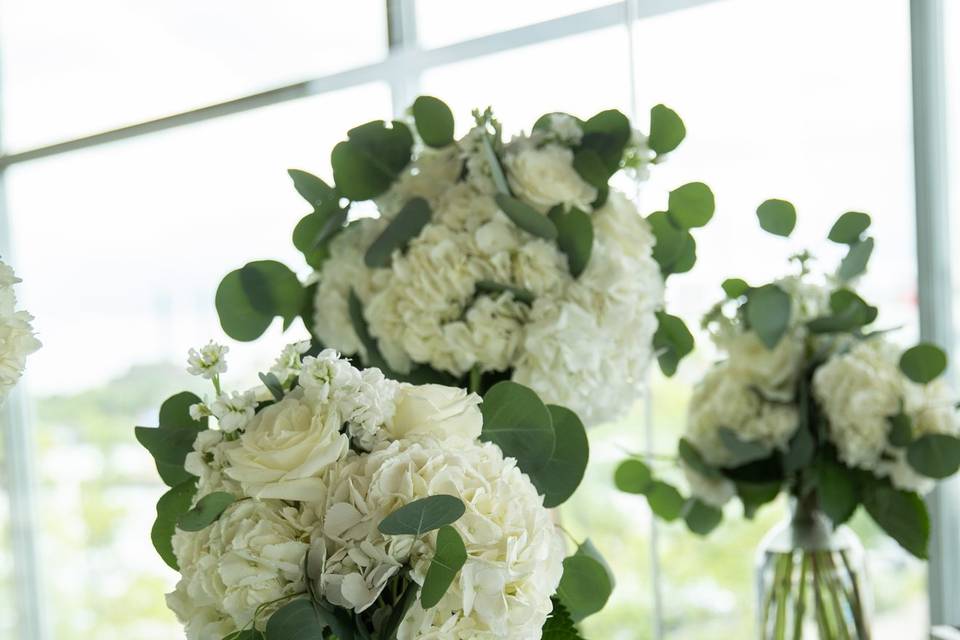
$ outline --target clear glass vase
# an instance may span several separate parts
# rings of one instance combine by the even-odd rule
[[[759,640],[867,640],[871,639],[867,580],[863,547],[857,536],[845,525],[834,529],[826,515],[808,504],[794,504],[791,516],[768,533],[761,543],[757,558]]]

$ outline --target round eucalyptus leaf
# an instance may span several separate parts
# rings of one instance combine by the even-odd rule
[[[864,240],[851,244],[847,254],[842,260],[837,273],[840,279],[845,281],[850,280],[864,273],[874,248],[874,238],[867,238]]]
[[[266,637],[270,640],[325,640],[325,631],[328,626],[321,614],[319,607],[307,598],[300,598],[292,601],[282,606],[273,613],[267,621],[266,630]]]
[[[394,511],[379,523],[378,530],[382,533],[388,535],[408,535],[419,536],[426,532],[451,524],[459,519],[465,513],[465,505],[460,499],[454,496],[440,494],[413,501]]]
[[[610,170],[596,150],[591,148],[580,148],[574,154],[573,167],[584,181],[598,189],[605,188],[611,176]]]
[[[653,483],[653,478],[652,473],[648,465],[642,461],[637,459],[629,459],[620,463],[615,471],[614,478],[615,485],[619,490],[628,493],[644,495]]]
[[[191,416],[189,410],[190,406],[201,403],[200,397],[190,391],[184,391],[175,394],[166,399],[160,407],[158,423],[160,427],[177,427],[190,426],[198,430],[206,428],[209,420],[205,417],[195,421]]]
[[[337,188],[344,196],[352,200],[366,200],[374,198],[385,192],[410,161],[413,139],[408,126],[395,120],[389,128],[383,121],[372,121],[348,131],[348,140],[337,144],[331,154],[331,163]]]
[[[745,280],[737,278],[726,279],[722,284],[722,287],[727,296],[732,299],[736,299],[748,293],[751,287],[749,285]]]
[[[179,517],[177,525],[181,530],[194,532],[202,530],[218,519],[221,515],[236,499],[232,494],[225,492],[213,492],[201,498],[194,507]]]
[[[769,284],[757,288],[751,289],[747,297],[746,310],[746,317],[750,327],[767,347],[772,350],[779,342],[789,327],[792,303],[789,295],[777,285]]]
[[[192,499],[196,491],[196,478],[192,477],[171,488],[159,499],[156,508],[157,515],[151,530],[151,540],[158,553],[167,565],[175,570],[179,570],[178,563],[172,547],[172,538],[175,532],[176,524],[180,516],[191,508]]]
[[[425,95],[417,98],[413,104],[412,110],[416,128],[425,144],[435,148],[442,148],[453,142],[455,124],[453,115],[449,107],[442,101],[437,98]]]
[[[899,369],[911,380],[919,384],[929,383],[941,375],[947,367],[947,357],[945,352],[936,345],[928,343],[922,343],[905,351],[901,356],[899,363]]]
[[[685,500],[676,488],[662,481],[654,480],[645,493],[650,507],[654,514],[665,521],[673,521],[682,516]]]
[[[689,530],[699,535],[704,536],[708,534],[718,526],[722,520],[723,514],[721,510],[696,498],[690,498],[685,505],[683,517],[686,524]]]
[[[769,199],[762,203],[756,211],[761,228],[772,234],[785,237],[789,237],[795,227],[797,219],[796,209],[792,203],[779,199]]]
[[[668,202],[668,211],[672,217],[682,228],[687,229],[701,227],[707,224],[712,217],[715,210],[715,201],[714,194],[708,186],[701,182],[693,182],[681,186],[670,192]]]
[[[928,546],[930,527],[929,516],[923,499],[915,493],[897,489],[882,481],[876,480],[865,488],[863,503],[870,516],[886,533],[917,558],[924,559],[928,557]]]
[[[869,227],[871,223],[871,219],[869,215],[865,213],[851,211],[847,212],[840,216],[831,229],[828,235],[828,239],[836,243],[852,245],[856,243],[860,240],[862,235]]]
[[[548,463],[555,449],[556,437],[550,411],[533,390],[512,381],[502,381],[490,388],[485,395],[481,406],[483,425],[480,440],[496,443],[506,456],[515,458],[520,469],[525,472],[534,471]]]
[[[606,569],[599,561],[585,554],[576,554],[563,559],[563,573],[557,591],[557,596],[575,622],[601,610],[608,601],[612,588]]]
[[[438,530],[434,554],[423,583],[420,594],[421,605],[424,610],[429,609],[437,605],[443,597],[467,559],[467,552],[463,541],[457,530],[447,524]]]
[[[650,124],[648,146],[659,155],[667,153],[676,149],[686,136],[686,130],[684,124],[680,117],[671,109],[659,103],[650,110]]]
[[[945,434],[929,434],[921,436],[909,444],[906,454],[907,461],[914,470],[922,475],[936,479],[945,479],[955,474],[960,468],[960,441],[957,437]]]
[[[663,373],[668,377],[675,374],[680,361],[694,349],[694,338],[681,318],[657,310],[656,315],[658,322],[658,327],[653,338],[653,346],[656,351],[659,365]]]
[[[593,225],[589,215],[577,208],[564,212],[562,207],[556,207],[549,212],[548,217],[555,225],[558,233],[557,242],[559,248],[566,255],[570,273],[575,279],[580,276],[588,264],[592,250],[594,236]]]
[[[239,341],[251,341],[256,339],[264,333],[273,320],[273,315],[262,312],[254,306],[246,292],[241,277],[241,270],[237,269],[227,274],[218,287],[215,297],[215,304],[221,325],[225,333],[232,338]]]
[[[294,169],[289,169],[288,174],[292,180],[298,193],[318,212],[324,212],[336,207],[339,199],[335,189],[320,178],[305,171]]]
[[[577,489],[583,479],[589,456],[589,444],[584,425],[573,411],[557,405],[546,405],[550,413],[555,436],[555,445],[551,457],[544,466],[527,473],[540,494],[544,496],[544,507],[554,508],[567,501]]]

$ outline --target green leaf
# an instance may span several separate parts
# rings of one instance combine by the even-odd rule
[[[659,365],[663,373],[668,377],[675,374],[680,360],[690,353],[694,347],[694,338],[681,318],[657,310],[656,315],[658,322],[658,327],[653,338],[653,346],[656,351]]]
[[[394,121],[389,129],[383,121],[372,121],[348,131],[348,140],[337,144],[330,155],[336,186],[342,194],[352,200],[366,200],[374,198],[385,192],[410,161],[413,139],[409,128],[401,122]]]
[[[476,291],[480,293],[497,294],[505,292],[509,292],[516,301],[524,303],[528,305],[532,305],[535,299],[535,295],[529,290],[519,287],[500,283],[490,280],[478,280],[475,285]]]
[[[416,584],[406,580],[400,576],[395,576],[394,579],[399,581],[402,588],[399,598],[396,599],[389,616],[381,629],[381,637],[387,640],[396,640],[397,636],[397,632],[407,613],[416,601],[417,591]],[[377,640],[375,637],[368,640]],[[387,588],[391,587],[388,583]]]
[[[772,351],[789,328],[791,312],[791,300],[789,295],[777,285],[770,284],[749,290],[746,306],[746,317],[750,327],[767,347]]]
[[[735,486],[737,494],[744,508],[744,514],[746,518],[752,519],[760,507],[773,501],[779,494],[783,484],[779,482],[737,482]]]
[[[878,312],[877,308],[866,303],[860,296],[848,289],[838,289],[831,294],[830,303],[831,315],[816,318],[808,323],[808,328],[814,333],[847,332],[868,325],[876,319]]]
[[[681,438],[678,444],[678,453],[679,457],[689,468],[708,479],[718,479],[722,477],[720,471],[706,462],[699,451],[690,441],[685,438]]]
[[[900,448],[908,446],[913,440],[912,420],[910,416],[904,413],[902,407],[900,412],[887,418],[890,425],[890,429],[888,435],[888,441],[892,446]]]
[[[796,210],[793,204],[787,201],[779,199],[769,199],[762,203],[756,211],[761,228],[772,234],[785,237],[789,237],[795,227],[797,218]]]
[[[686,129],[681,119],[675,112],[664,105],[659,104],[651,108],[648,146],[659,155],[667,153],[676,149],[686,136]]]
[[[419,536],[426,532],[434,530],[457,521],[465,513],[465,504],[455,496],[439,494],[413,501],[397,509],[381,521],[377,527],[380,532],[387,535],[408,535]]]
[[[733,457],[733,462],[728,466],[737,467],[767,457],[770,452],[768,447],[755,441],[741,439],[736,432],[729,428],[725,427],[721,427],[718,431],[721,441],[728,451]]]
[[[175,394],[166,399],[162,404],[159,411],[158,423],[160,427],[192,427],[198,431],[206,428],[208,424],[208,418],[204,417],[199,420],[195,420],[190,416],[189,407],[203,402],[195,393],[184,391]]]
[[[605,567],[598,560],[588,555],[578,553],[563,559],[563,573],[557,591],[557,597],[569,612],[572,619],[577,622],[602,609],[608,601],[612,587]]]
[[[624,150],[632,134],[629,120],[624,114],[617,110],[605,110],[595,115],[583,123],[583,137],[580,146],[581,150],[591,150],[596,153],[606,169],[608,177],[619,169]],[[600,184],[593,184],[598,188],[605,186],[606,180]]]
[[[425,95],[417,98],[413,103],[412,110],[416,127],[421,138],[427,146],[441,148],[453,143],[455,123],[453,113],[444,102],[434,97]]]
[[[325,247],[317,247],[316,239],[324,228],[328,218],[318,213],[310,213],[302,218],[295,227],[292,236],[293,245],[302,253],[307,264],[315,269],[319,269],[328,256],[328,252]]]
[[[707,535],[719,525],[723,518],[723,514],[721,510],[696,498],[691,498],[685,504],[683,516],[688,529],[694,533],[703,536]]]
[[[242,341],[251,341],[263,334],[275,316],[283,317],[285,329],[298,316],[303,304],[304,290],[296,276],[289,268],[279,262],[266,260],[249,263],[243,267],[228,274],[218,288],[215,301],[222,328],[230,337]]]
[[[225,492],[213,492],[201,498],[194,507],[180,516],[177,522],[178,528],[185,531],[200,531],[216,521],[229,506],[237,500],[232,494]]]
[[[223,640],[266,640],[266,636],[260,631],[253,628],[234,631],[223,638]]]
[[[655,515],[668,522],[675,520],[681,516],[683,512],[685,501],[683,497],[676,488],[660,480],[654,480],[647,489],[645,494],[651,509]]]
[[[547,464],[553,455],[556,439],[551,413],[534,391],[520,384],[510,381],[501,381],[488,390],[481,406],[483,423],[480,440],[497,444],[506,456],[515,458],[521,471],[535,470]]]
[[[320,178],[307,172],[296,169],[289,169],[288,174],[292,180],[297,191],[317,212],[329,212],[338,206],[339,197],[335,189]]]
[[[263,313],[255,307],[245,291],[241,278],[241,270],[237,269],[227,274],[218,287],[215,298],[215,304],[222,328],[227,335],[239,341],[251,341],[261,336],[269,326],[273,319],[272,314]]]
[[[180,570],[172,546],[172,538],[175,532],[176,524],[180,516],[190,510],[193,496],[196,492],[196,478],[192,477],[173,487],[161,496],[156,507],[157,515],[151,530],[151,539],[154,546],[160,556],[168,566],[175,570]]]
[[[606,187],[611,176],[611,171],[597,151],[591,148],[580,148],[575,151],[573,161],[573,167],[584,181],[598,189],[602,189]]]
[[[590,216],[576,207],[565,213],[562,206],[552,208],[547,217],[554,223],[558,233],[557,244],[561,251],[567,256],[570,274],[577,279],[586,268],[591,255],[594,235],[592,222]]]
[[[425,199],[417,197],[408,201],[392,221],[387,226],[380,235],[369,247],[364,258],[366,266],[373,268],[387,268],[390,264],[394,250],[404,251],[411,240],[418,236],[422,229],[431,221],[431,208]]]
[[[926,560],[930,526],[929,517],[923,500],[915,493],[896,489],[883,481],[874,481],[867,486],[864,496],[863,504],[873,520],[906,550],[918,558]]]
[[[553,611],[543,625],[541,640],[584,640],[577,630],[568,610],[564,606],[557,598],[552,598]]]
[[[498,193],[510,196],[510,191],[509,186],[500,161],[495,151],[491,135],[487,134],[482,138],[483,144],[483,151],[491,171],[491,176]]]
[[[899,365],[900,370],[912,381],[919,384],[926,384],[937,378],[945,371],[947,364],[947,358],[945,352],[934,344],[928,343],[922,343],[905,351],[900,358]]]
[[[525,471],[544,499],[544,508],[554,508],[567,501],[573,494],[582,481],[589,458],[589,444],[584,425],[573,411],[559,405],[546,405],[550,413],[555,437],[555,446],[550,458],[544,466],[530,471]]]
[[[281,607],[271,615],[266,626],[266,636],[268,640],[324,640],[324,631],[328,626],[325,620],[321,616],[320,609],[310,599],[295,599]]]
[[[830,519],[836,527],[848,521],[855,511],[860,501],[858,486],[853,472],[834,459],[825,457],[817,461],[817,491],[820,508]]]
[[[669,193],[668,212],[682,229],[687,229],[705,226],[712,217],[715,210],[715,202],[714,195],[708,186],[701,182],[693,182],[681,186]]]
[[[428,569],[420,594],[421,605],[425,610],[436,606],[447,591],[467,559],[467,552],[463,541],[457,530],[450,526],[444,526],[439,529],[437,536],[436,549]]]
[[[829,232],[828,239],[837,243],[851,245],[859,242],[862,235],[871,224],[871,219],[868,214],[859,212],[847,212],[840,216]]]
[[[732,299],[736,299],[747,294],[751,288],[745,280],[737,278],[726,279],[722,284],[722,287],[727,296]]]
[[[841,280],[848,281],[860,275],[865,272],[867,264],[874,248],[874,242],[873,238],[867,238],[852,245],[847,254],[842,260],[838,272],[838,276]]]
[[[673,222],[668,212],[655,212],[646,217],[657,240],[653,250],[653,256],[660,266],[661,272],[665,277],[671,274],[687,272],[696,261],[696,243],[689,231],[680,228]]]
[[[192,451],[194,442],[201,429],[190,425],[184,426],[163,426],[158,428],[142,427],[135,427],[135,436],[138,442],[152,454],[159,474],[164,483],[170,486],[175,486],[187,480],[196,480],[193,476],[183,469],[186,455]]]
[[[653,477],[649,466],[640,460],[636,459],[629,459],[622,462],[615,470],[614,479],[615,486],[621,491],[634,494],[645,494],[651,486],[653,482]]]
[[[261,381],[277,402],[283,399],[285,395],[285,391],[282,384],[275,374],[271,372],[265,373],[260,372],[258,376]]]
[[[557,226],[547,217],[529,205],[509,195],[498,193],[495,197],[498,206],[517,227],[537,237],[552,241],[556,240],[558,236]]]
[[[809,466],[814,458],[816,446],[811,432],[807,424],[801,424],[789,441],[787,451],[782,454],[783,471],[785,476],[789,476]],[[804,411],[802,405],[800,411]]]
[[[960,469],[960,441],[957,437],[945,434],[928,434],[919,437],[908,446],[906,454],[907,461],[914,470],[923,475],[931,478],[942,479],[952,476]]]
[[[344,229],[349,216],[349,207],[345,208],[337,209],[332,212],[325,219],[318,233],[313,239],[310,245],[312,249],[321,249],[325,247],[325,244]]]
[[[611,593],[616,583],[615,576],[611,567],[602,554],[590,538],[586,538],[580,545],[579,544],[575,555],[584,555],[592,558],[601,564],[604,568],[607,574]]]
[[[571,118],[582,128],[585,124],[580,118],[564,112],[551,112],[542,115],[537,119],[532,128],[533,131],[540,131],[547,132],[552,130],[552,117],[556,115]]]

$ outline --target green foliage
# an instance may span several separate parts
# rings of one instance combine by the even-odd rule
[[[779,494],[783,484],[779,482],[745,482],[741,481],[736,483],[736,490],[738,498],[740,499],[744,509],[744,515],[749,519],[753,519],[757,511],[760,507],[773,501]]]
[[[674,222],[682,229],[688,229],[705,226],[711,219],[715,210],[715,200],[714,195],[708,186],[701,182],[693,182],[681,186],[671,191],[669,195],[668,206],[668,212]]]
[[[642,461],[637,459],[629,459],[620,463],[615,471],[614,478],[615,486],[621,491],[634,494],[646,494],[653,482],[653,476],[649,466]]]
[[[177,523],[177,527],[185,531],[193,532],[202,530],[217,520],[228,507],[236,501],[235,497],[227,492],[213,492],[201,498],[193,508],[179,516]]]
[[[877,308],[868,304],[859,296],[851,290],[843,288],[832,292],[830,299],[830,315],[816,318],[808,323],[808,328],[814,333],[847,332],[855,330],[870,324],[875,320],[878,314]]]
[[[282,384],[275,374],[271,372],[264,373],[260,372],[258,376],[262,383],[270,392],[274,399],[274,400],[279,401],[283,399],[285,395],[285,391]]]
[[[318,241],[328,222],[329,217],[316,213],[310,213],[303,217],[295,227],[292,236],[292,241],[295,247],[302,253],[307,264],[315,269],[319,268],[329,255],[327,249]]]
[[[662,104],[658,104],[651,109],[648,146],[659,155],[667,153],[676,149],[686,136],[686,131],[683,121],[674,111]]]
[[[397,509],[381,521],[377,527],[380,532],[387,535],[408,535],[419,536],[425,533],[457,521],[465,513],[465,504],[455,496],[439,494],[413,501]]]
[[[504,284],[489,280],[481,280],[476,282],[475,287],[476,291],[480,293],[499,294],[505,292],[510,293],[514,299],[525,304],[532,305],[535,299],[534,294],[529,290],[511,285]]]
[[[649,505],[654,514],[665,521],[670,522],[682,516],[686,501],[676,488],[660,480],[654,480],[647,489],[645,494]]]
[[[339,196],[336,190],[320,178],[307,172],[296,169],[289,169],[288,174],[292,180],[296,190],[313,208],[315,212],[322,214],[329,214],[338,207]]]
[[[262,335],[276,315],[284,319],[284,328],[288,327],[300,313],[304,302],[304,290],[295,274],[282,263],[266,260],[252,262],[237,270],[231,272],[223,279],[216,293],[216,306],[222,327],[229,336],[240,341],[251,341]]]
[[[481,406],[483,425],[480,440],[496,443],[506,456],[515,458],[520,469],[528,474],[547,465],[555,449],[556,439],[550,411],[533,390],[512,381],[502,381],[493,386],[485,395]]]
[[[337,189],[350,200],[367,200],[377,197],[386,191],[410,161],[413,142],[412,134],[404,123],[394,120],[389,128],[383,121],[372,121],[348,131],[348,140],[338,143],[331,152],[331,162]]]
[[[874,247],[874,242],[873,238],[868,238],[851,245],[846,256],[842,260],[839,268],[837,274],[840,279],[846,281],[850,280],[860,275],[865,272],[868,261],[872,254]]]
[[[557,597],[569,613],[573,621],[578,622],[602,609],[609,599],[613,587],[606,566],[588,553],[578,549],[578,552],[564,559],[562,577],[557,590]]]
[[[745,280],[738,278],[732,278],[724,280],[722,287],[727,296],[732,299],[736,299],[748,294],[751,288]]]
[[[917,558],[926,559],[930,527],[929,516],[922,498],[915,493],[893,488],[887,481],[873,480],[865,487],[863,499],[864,506],[871,517],[880,527],[906,550]]]
[[[724,446],[732,457],[730,467],[738,467],[765,458],[769,455],[769,451],[768,447],[758,442],[741,439],[735,430],[725,427],[721,427],[718,431],[721,440]]]
[[[541,640],[584,640],[577,630],[568,610],[564,606],[557,598],[552,599],[553,611],[545,622],[542,631]]]
[[[159,411],[158,421],[159,427],[170,427],[174,428],[191,427],[199,431],[208,427],[208,417],[203,417],[197,421],[192,418],[189,411],[190,406],[200,403],[201,399],[195,393],[184,391],[175,394],[166,399],[162,404]]]
[[[792,203],[779,199],[768,199],[758,207],[756,212],[761,228],[772,234],[785,237],[789,237],[795,227],[797,219],[796,209]]]
[[[266,630],[266,640],[324,640],[324,633],[328,625],[322,613],[322,609],[309,599],[301,598],[287,603],[272,614],[267,623]],[[354,634],[350,631],[347,635],[336,634],[340,640],[352,640]]]
[[[911,467],[917,472],[930,478],[941,479],[947,478],[955,474],[960,468],[960,439],[954,436],[945,434],[928,434],[919,437],[909,444],[906,453],[906,458]]]
[[[195,478],[185,471],[183,467],[186,455],[193,450],[193,444],[197,435],[201,431],[200,427],[189,425],[182,426],[162,425],[158,428],[140,427],[135,427],[135,436],[139,443],[150,452],[154,459],[159,475],[167,486],[175,486],[186,480]]]
[[[683,513],[684,520],[690,531],[702,536],[708,535],[712,531],[719,525],[723,518],[723,514],[721,510],[700,500],[695,498],[691,498],[686,502]]]
[[[937,378],[945,371],[947,364],[947,358],[945,352],[935,345],[928,343],[922,343],[905,351],[900,358],[899,367],[904,374],[911,380],[919,384],[926,384]]]
[[[688,230],[679,226],[672,218],[668,212],[655,212],[646,217],[657,240],[653,250],[653,256],[659,265],[664,277],[678,273],[683,273],[691,269],[696,259],[696,242]]]
[[[551,241],[557,240],[558,235],[558,229],[552,220],[524,202],[506,194],[499,193],[494,197],[497,205],[517,227],[536,237]]]
[[[662,372],[668,377],[675,374],[680,361],[694,349],[694,338],[681,318],[657,310],[656,315],[658,322],[658,326],[653,338],[653,347],[657,354],[658,362]]]
[[[628,117],[616,110],[607,110],[594,115],[582,124],[583,136],[579,148],[574,151],[574,167],[587,182],[601,190],[605,190],[609,178],[619,169],[625,148],[632,134]]]
[[[540,494],[544,496],[544,507],[554,508],[567,501],[573,494],[582,481],[589,460],[589,443],[584,425],[573,411],[559,405],[546,405],[551,417],[555,440],[554,449],[549,459],[543,467],[532,470],[528,475]]]
[[[819,506],[836,527],[848,521],[855,511],[860,501],[858,485],[856,476],[848,469],[831,456],[821,456],[816,465],[817,494],[819,499]]]
[[[557,242],[559,248],[567,257],[570,273],[574,278],[578,278],[587,266],[591,255],[594,235],[592,222],[589,215],[577,208],[573,208],[565,212],[562,206],[552,208],[548,215],[558,231]]]
[[[814,439],[806,420],[806,402],[810,401],[801,395],[800,409],[801,415],[801,423],[795,433],[789,441],[787,451],[783,453],[782,460],[783,472],[785,476],[789,476],[806,468],[813,460],[816,450]]]
[[[747,295],[745,310],[746,319],[750,327],[767,347],[772,351],[789,328],[792,304],[790,296],[778,286],[773,284],[769,284],[760,287],[751,289]]]
[[[678,444],[678,455],[685,465],[706,478],[713,479],[718,479],[722,477],[720,471],[706,462],[699,451],[690,441],[685,438],[681,438]]]
[[[151,541],[160,556],[168,566],[175,570],[180,570],[172,546],[172,540],[178,519],[191,508],[192,499],[196,492],[196,478],[192,477],[168,490],[159,500],[156,507],[157,515],[151,530]]]
[[[494,148],[494,142],[489,132],[483,139],[483,151],[489,165],[491,172],[491,176],[498,193],[509,196],[511,192],[502,166]]]
[[[910,416],[904,413],[901,401],[901,410],[896,414],[887,418],[890,428],[888,435],[888,441],[892,446],[900,448],[908,446],[913,441],[913,435],[912,420]]]
[[[445,147],[453,142],[455,125],[454,117],[449,107],[442,101],[434,97],[425,95],[417,98],[413,103],[412,112],[417,130],[421,138],[427,146],[438,148]]]
[[[366,266],[373,268],[387,268],[390,264],[393,252],[397,250],[404,251],[411,240],[415,238],[430,221],[431,217],[431,208],[425,199],[417,197],[407,202],[399,212],[367,250],[364,259]]]
[[[260,631],[253,628],[233,632],[224,637],[223,640],[265,640],[266,636]]]
[[[829,232],[828,239],[834,242],[842,244],[853,245],[860,241],[863,234],[871,224],[871,220],[869,214],[858,212],[847,212],[840,216]]]
[[[457,531],[452,526],[443,526],[438,530],[435,552],[424,580],[420,595],[421,606],[425,609],[429,609],[437,605],[450,586],[467,559],[467,553],[463,540]]]

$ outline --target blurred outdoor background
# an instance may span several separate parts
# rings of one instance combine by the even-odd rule
[[[164,491],[148,453],[133,440],[134,424],[154,424],[161,400],[195,383],[183,372],[187,348],[223,337],[212,302],[221,276],[251,259],[274,258],[307,270],[289,235],[305,211],[284,170],[295,167],[329,177],[329,150],[353,125],[398,114],[421,92],[448,102],[465,132],[472,108],[492,106],[508,132],[526,129],[545,111],[564,111],[583,116],[618,107],[645,127],[648,108],[662,101],[684,117],[689,137],[638,194],[644,214],[664,206],[668,190],[691,180],[705,181],[716,192],[717,216],[699,236],[699,262],[692,273],[670,279],[669,306],[695,327],[727,277],[768,278],[789,269],[785,256],[807,247],[830,269],[840,254],[824,240],[835,217],[850,209],[872,214],[877,245],[863,295],[881,308],[881,326],[902,326],[896,337],[906,345],[918,337],[910,12],[908,0],[652,0],[450,1],[168,0],[162,3],[119,0],[0,0],[0,230],[0,251],[25,281],[18,291],[45,347],[31,358],[21,391],[11,404],[0,455],[0,639],[169,640],[183,633],[162,599],[177,577],[154,553],[149,536],[156,498]],[[753,637],[753,549],[783,514],[783,504],[763,509],[754,521],[744,521],[733,504],[724,526],[703,540],[678,525],[654,524],[643,498],[619,494],[612,487],[612,470],[628,451],[673,452],[692,384],[710,363],[711,353],[702,349],[670,381],[653,372],[647,396],[626,420],[594,429],[588,480],[561,515],[572,534],[591,537],[613,563],[619,584],[608,608],[584,623],[585,637],[612,640],[746,638]],[[859,518],[853,525],[869,546],[878,640],[920,640],[927,636],[927,571]],[[283,344],[307,335],[299,322],[284,335],[275,325],[263,340],[245,345],[231,343],[229,384],[249,385]],[[168,125],[71,145],[66,141],[290,85],[255,109],[224,109]],[[790,241],[760,232],[754,213],[757,204],[775,196],[797,204],[800,224]],[[946,2],[945,33],[960,36],[960,6]],[[960,52],[948,37],[947,78],[960,78]],[[10,523],[33,522],[28,536]],[[960,82],[948,96],[960,106]]]

